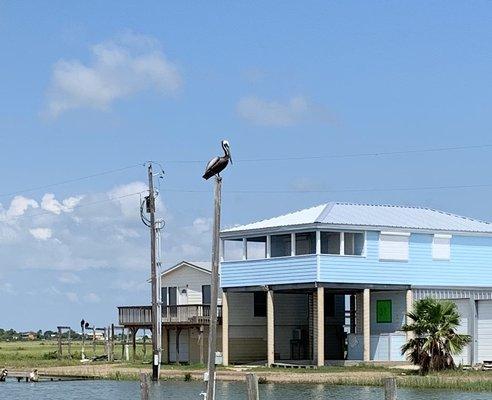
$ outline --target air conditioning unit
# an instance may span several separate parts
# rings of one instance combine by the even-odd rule
[[[295,340],[301,340],[302,333],[301,329],[297,328],[293,330],[292,335],[292,339]]]

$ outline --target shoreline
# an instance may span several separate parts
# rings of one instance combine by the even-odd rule
[[[296,384],[316,384],[362,386],[382,386],[385,378],[393,377],[397,378],[397,386],[403,388],[440,389],[471,391],[492,392],[492,372],[460,371],[447,372],[422,376],[389,369],[362,370],[358,371],[352,369],[332,371],[328,368],[326,370],[314,372],[310,371],[294,372],[290,370],[281,371],[277,370],[237,368],[237,369],[217,370],[217,381],[244,382],[246,373],[255,373],[261,383]],[[151,373],[150,366],[142,365],[143,366],[119,364],[94,364],[90,365],[39,367],[39,373],[44,375],[92,379],[127,380],[138,380],[140,373]],[[202,381],[204,369],[168,368],[162,368],[160,376],[162,380],[187,380]]]

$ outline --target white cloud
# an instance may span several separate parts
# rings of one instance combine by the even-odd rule
[[[101,300],[99,296],[95,293],[91,292],[84,296],[84,301],[88,303],[99,303]]]
[[[157,40],[151,37],[129,33],[112,40],[102,42],[91,47],[92,60],[88,63],[84,63],[79,60],[60,60],[54,65],[48,97],[47,113],[54,118],[67,110],[81,108],[89,108],[101,110],[107,110],[114,101],[129,97],[141,91],[153,89],[163,94],[168,94],[176,91],[182,86],[182,79],[177,66],[166,58]]]
[[[135,270],[135,276],[142,274],[142,280],[146,280],[146,274],[149,267],[149,230],[142,223],[139,210],[141,195],[145,196],[147,189],[145,183],[137,181],[117,186],[105,192],[87,193],[82,196],[56,199],[54,195],[50,193],[40,196],[44,212],[20,215],[21,211],[15,212],[19,216],[14,220],[8,220],[5,216],[7,211],[0,207],[0,258],[3,262],[0,266],[0,274],[5,268],[14,269],[45,269],[62,271],[67,274],[57,276],[55,280],[65,284],[78,282],[78,277],[68,274],[89,269],[116,268],[120,271]],[[210,250],[212,219],[207,216],[199,216],[191,219],[187,214],[175,222],[159,196],[157,204],[158,218],[164,217],[167,223],[162,232],[163,260],[167,266],[183,259],[198,260],[209,259]],[[6,209],[25,210],[38,204],[35,199],[23,198],[21,203],[17,197]],[[59,296],[66,296],[65,291],[60,291]],[[75,207],[73,199],[78,199]],[[79,300],[84,301],[81,294]]]
[[[15,290],[13,289],[13,285],[7,282],[5,283],[0,283],[0,293],[10,294],[11,295],[16,294]]]
[[[29,231],[33,237],[39,240],[46,240],[51,238],[52,236],[52,230],[49,228],[31,228],[33,229],[29,229]]]
[[[289,127],[305,121],[313,121],[327,124],[340,125],[338,119],[329,109],[322,105],[315,104],[303,96],[298,96],[292,97],[286,101],[282,102],[271,100],[267,100],[254,96],[241,98],[237,105],[237,112],[240,117],[251,123],[259,126],[280,127]]]
[[[264,126],[273,126],[284,127],[293,125],[306,116],[308,112],[308,101],[302,96],[293,97],[284,103],[262,99],[254,96],[241,98],[237,106],[237,111],[240,117],[254,124]]]
[[[49,211],[55,214],[59,214],[62,212],[71,212],[73,209],[82,200],[83,196],[74,197],[70,197],[60,202],[56,199],[54,194],[50,193],[46,193],[42,198],[41,203],[41,208],[44,210]]]
[[[18,195],[20,196],[15,196],[11,202],[10,206],[6,213],[3,214],[4,219],[15,218],[23,215],[27,211],[29,207],[35,208],[39,207],[38,203],[34,200]]]
[[[66,292],[65,295],[69,301],[73,303],[77,303],[79,302],[79,298],[77,294],[78,293],[72,292]]]
[[[193,225],[193,228],[197,233],[202,234],[211,230],[212,226],[212,219],[210,218],[196,218],[193,222],[192,227]]]
[[[72,284],[79,283],[82,281],[81,280],[76,274],[69,272],[65,272],[61,274],[57,277],[57,278],[59,282],[67,284]]]

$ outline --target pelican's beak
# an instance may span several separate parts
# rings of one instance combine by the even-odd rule
[[[229,159],[231,163],[232,165],[233,163],[232,156],[230,155],[229,154]]]

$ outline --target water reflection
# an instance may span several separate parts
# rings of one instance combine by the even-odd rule
[[[19,383],[12,380],[5,383],[0,383],[0,400],[76,400],[80,399],[89,400],[136,400],[140,398],[138,382],[105,381],[63,382]],[[297,385],[264,384],[260,386],[260,400],[371,400],[380,400],[384,398],[382,388],[370,387],[332,386],[319,384],[309,385]],[[203,389],[203,384],[198,382],[189,382],[167,381],[151,386],[151,400],[185,400],[200,399],[199,394]],[[398,400],[492,400],[492,393],[474,393],[451,391],[398,389]],[[228,400],[245,399],[245,385],[240,383],[225,382],[217,384],[217,400]]]

